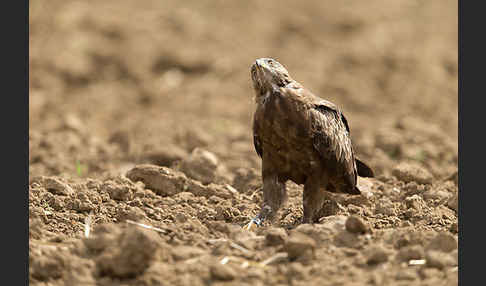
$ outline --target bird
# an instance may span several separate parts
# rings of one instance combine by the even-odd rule
[[[273,220],[277,212],[287,200],[286,182],[290,180],[297,184],[303,185],[303,212],[302,223],[313,223],[318,220],[317,215],[327,198],[326,192],[356,195],[361,193],[357,185],[357,176],[366,177],[374,177],[374,172],[369,166],[357,158],[352,144],[348,122],[341,109],[333,103],[315,95],[291,77],[286,68],[273,58],[259,58],[251,65],[250,73],[255,96],[256,109],[253,116],[253,141],[256,152],[262,160],[262,181],[263,203],[258,214],[244,228],[250,230],[263,225],[264,221]]]

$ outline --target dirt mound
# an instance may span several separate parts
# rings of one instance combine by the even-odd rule
[[[29,188],[29,280],[32,285],[202,285],[213,284],[260,285],[313,283],[323,285],[457,285],[458,256],[457,113],[457,3],[440,1],[414,2],[353,1],[346,5],[324,1],[282,4],[277,1],[195,1],[117,1],[55,1],[30,3]],[[348,120],[357,155],[375,169],[376,178],[359,178],[360,196],[333,195],[325,204],[318,224],[302,224],[302,186],[287,182],[289,200],[273,221],[250,233],[241,227],[257,214],[262,201],[261,161],[254,150],[250,123],[254,107],[248,68],[256,58],[276,57],[308,89],[340,106]]]

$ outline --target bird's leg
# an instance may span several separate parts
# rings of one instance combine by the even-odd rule
[[[257,226],[261,226],[265,220],[272,220],[277,212],[280,208],[282,204],[286,201],[287,197],[285,182],[280,182],[276,174],[267,174],[264,171],[263,176],[263,204],[261,209],[258,215],[249,222],[244,228],[248,230],[252,230]]]
[[[321,208],[326,198],[324,190],[322,187],[323,178],[317,178],[309,177],[304,185],[303,198],[303,216],[302,223],[313,223],[315,217],[317,213]]]

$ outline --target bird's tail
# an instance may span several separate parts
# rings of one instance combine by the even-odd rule
[[[374,177],[374,173],[372,169],[364,163],[358,159],[356,159],[356,163],[357,171],[358,175],[362,177]]]
[[[350,192],[350,194],[357,195],[361,194],[361,192],[357,186],[353,187],[355,188]]]

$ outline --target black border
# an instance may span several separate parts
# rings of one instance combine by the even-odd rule
[[[29,285],[29,269],[28,265],[29,253],[28,249],[29,241],[29,223],[28,216],[29,212],[28,187],[28,150],[29,110],[28,106],[29,82],[29,0],[5,2],[3,6],[2,29],[2,70],[2,88],[3,110],[1,114],[2,130],[2,149],[3,153],[2,162],[2,181],[7,184],[2,188],[3,198],[0,217],[2,226],[2,256],[4,264],[1,281],[7,285]]]
[[[458,98],[458,134],[459,158],[458,163],[459,185],[459,211],[458,215],[459,235],[459,285],[484,285],[483,273],[485,272],[482,258],[486,252],[484,247],[485,237],[483,233],[485,201],[480,198],[485,192],[483,178],[485,177],[483,164],[474,164],[473,159],[481,160],[485,147],[486,142],[482,139],[485,128],[483,127],[485,122],[484,117],[486,113],[481,100],[484,95],[485,70],[484,63],[484,53],[486,46],[483,39],[484,24],[481,20],[485,17],[483,8],[470,5],[481,2],[458,0],[458,69],[459,73],[458,86],[459,93]],[[467,2],[468,8],[464,7]]]

